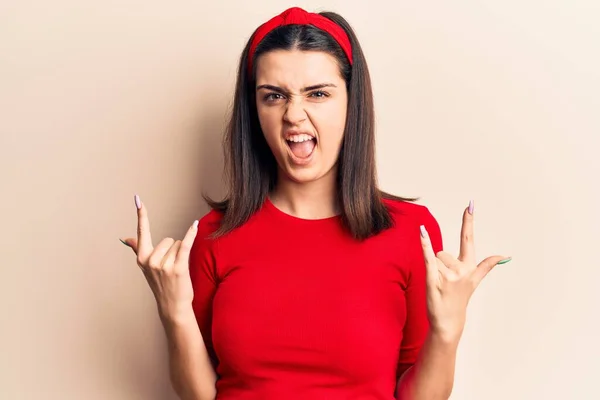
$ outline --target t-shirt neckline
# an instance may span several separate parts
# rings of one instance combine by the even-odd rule
[[[268,211],[282,219],[288,222],[299,224],[312,225],[326,224],[330,224],[333,222],[337,222],[342,219],[340,214],[328,217],[315,219],[308,219],[294,216],[283,211],[276,207],[272,202],[269,196],[267,196],[265,202],[265,207]]]

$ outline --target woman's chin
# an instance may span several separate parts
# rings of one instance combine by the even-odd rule
[[[300,184],[304,184],[314,182],[322,179],[335,173],[335,166],[328,169],[318,165],[314,165],[309,167],[297,168],[292,165],[287,167],[284,171],[285,179]]]
[[[321,177],[317,170],[309,169],[293,170],[287,169],[285,174],[285,178],[291,181],[296,183],[303,184],[313,182],[317,180]]]

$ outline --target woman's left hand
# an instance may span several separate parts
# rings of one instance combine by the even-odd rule
[[[425,227],[421,225],[421,240],[427,271],[427,302],[431,331],[445,340],[456,342],[460,339],[465,323],[467,306],[471,296],[481,281],[496,265],[506,263],[512,259],[502,256],[491,256],[476,265],[473,229],[473,202],[464,210],[461,234],[460,253],[457,259],[443,250],[434,255],[431,241]]]

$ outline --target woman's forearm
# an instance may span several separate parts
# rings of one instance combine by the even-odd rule
[[[433,332],[430,332],[421,350],[416,363],[403,374],[398,381],[396,397],[399,400],[447,400],[450,396],[453,386],[455,369],[456,355],[459,339],[457,338],[447,338]]]
[[[161,318],[165,329],[168,345],[170,376],[174,390],[182,400],[213,400],[216,396],[216,375],[193,312],[191,309],[174,318]]]

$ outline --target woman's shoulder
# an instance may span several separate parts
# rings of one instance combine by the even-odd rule
[[[383,201],[394,221],[395,228],[402,230],[409,228],[410,231],[415,231],[419,226],[423,225],[429,234],[435,251],[439,251],[443,249],[443,240],[439,223],[427,206],[411,201],[385,198]]]
[[[435,219],[430,210],[426,205],[415,203],[417,202],[400,199],[384,198],[383,202],[390,213],[395,218],[409,218],[419,221],[430,220]]]
[[[203,215],[198,221],[198,237],[206,238],[216,231],[219,227],[223,216],[223,212],[213,209],[211,209]]]

